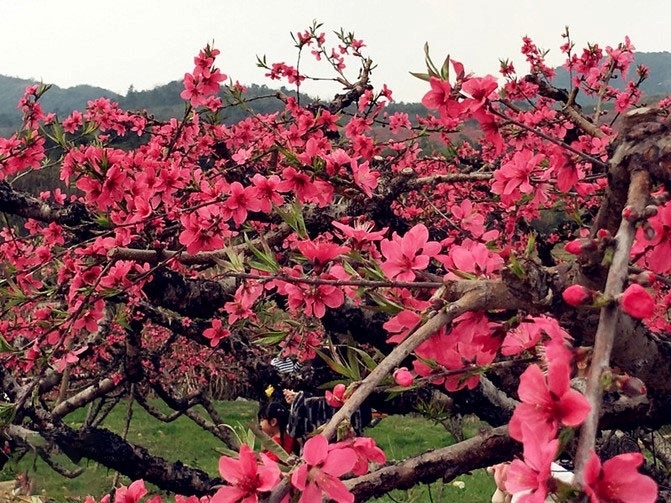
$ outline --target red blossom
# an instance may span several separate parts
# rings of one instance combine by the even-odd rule
[[[143,480],[136,480],[128,486],[122,486],[116,489],[114,503],[138,503],[147,493]]]
[[[357,455],[353,449],[346,447],[329,446],[326,437],[318,433],[305,442],[302,457],[304,461],[293,473],[291,477],[291,484],[302,492],[298,503],[309,503],[321,501],[323,493],[338,503],[354,503],[354,496],[338,478],[351,471],[357,462]]]
[[[298,241],[296,245],[301,254],[302,254],[309,260],[312,265],[321,269],[322,268],[331,261],[344,254],[350,251],[349,247],[344,246],[340,246],[336,244],[323,241],[321,242],[308,240],[304,241]]]
[[[618,503],[632,502],[641,503],[654,503],[657,499],[657,485],[653,479],[638,472],[638,468],[644,461],[643,455],[639,453],[632,453],[620,454],[602,463],[596,453],[592,452],[585,466],[584,473],[584,490],[590,498],[591,503],[609,502]]]
[[[620,304],[623,311],[629,315],[635,318],[643,319],[651,317],[654,313],[655,307],[655,301],[651,294],[643,287],[639,284],[633,283],[623,292],[620,298]]]
[[[279,483],[281,475],[280,469],[276,462],[261,454],[262,465],[259,466],[253,451],[246,444],[241,444],[238,460],[225,456],[219,458],[219,473],[230,485],[219,488],[216,493],[212,496],[211,503],[233,503],[237,502],[250,503],[255,503],[259,501],[258,497],[259,493],[268,492]]]
[[[212,326],[204,330],[202,335],[209,339],[211,347],[216,347],[222,339],[226,338],[230,336],[230,330],[223,328],[223,324],[221,320],[217,318],[212,320]]]
[[[249,186],[245,187],[240,183],[236,181],[229,185],[230,192],[229,197],[225,203],[225,207],[231,214],[236,225],[241,225],[247,218],[249,212],[260,211],[262,207],[262,203],[258,197],[258,193],[256,187]]]
[[[523,437],[524,425],[528,425],[535,430],[547,432],[548,437],[553,437],[560,425],[575,427],[582,423],[590,410],[590,406],[585,397],[579,392],[570,388],[570,352],[559,343],[552,345],[553,357],[549,362],[546,376],[539,366],[534,364],[529,366],[521,376],[518,391],[521,402],[515,409],[509,425],[510,436],[517,440],[527,442]]]
[[[564,248],[567,252],[578,256],[582,254],[585,249],[585,240],[582,238],[578,239],[575,239],[565,244]]]
[[[387,260],[381,264],[381,269],[389,278],[401,281],[412,281],[415,277],[415,271],[425,270],[428,266],[430,259],[434,257],[440,252],[441,246],[438,242],[428,241],[429,235],[427,227],[422,224],[417,224],[402,237],[394,233],[391,240],[383,240],[380,245],[382,253]]]
[[[305,287],[294,284],[286,284],[284,287],[287,294],[289,307],[293,313],[304,307],[306,315],[321,318],[326,314],[326,307],[335,308],[340,307],[344,301],[344,294],[342,289],[333,285],[324,284]]]
[[[430,80],[431,91],[425,94],[422,100],[422,104],[428,108],[433,109],[438,109],[440,115],[446,117],[458,117],[462,112],[463,107],[455,98],[452,87],[448,81],[442,80],[432,76]]]
[[[386,456],[382,450],[377,446],[375,440],[369,437],[356,437],[356,438],[340,443],[345,447],[349,447],[354,450],[354,451],[357,456],[357,460],[352,470],[352,474],[359,476],[364,475],[368,472],[369,462],[373,462],[379,465],[386,463]]]
[[[505,474],[505,488],[510,494],[525,493],[524,499],[518,500],[532,503],[543,503],[549,491],[548,481],[551,477],[551,464],[556,456],[559,445],[559,440],[555,439],[544,430],[538,430],[523,423],[522,428],[525,439],[523,446],[523,461],[515,458],[509,466]]]

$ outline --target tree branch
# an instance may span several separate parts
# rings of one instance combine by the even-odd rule
[[[584,483],[584,469],[591,452],[594,448],[601,408],[603,392],[601,380],[603,374],[610,366],[610,362],[620,309],[614,299],[621,294],[628,275],[628,267],[631,249],[636,231],[635,222],[645,214],[645,209],[650,193],[650,176],[645,166],[640,164],[639,156],[631,156],[627,170],[632,174],[628,192],[627,207],[635,217],[629,218],[622,218],[615,239],[616,245],[603,294],[612,301],[601,309],[600,317],[595,339],[593,354],[588,374],[585,395],[591,406],[591,410],[581,428],[575,461],[576,466],[575,475],[578,483]],[[617,162],[621,158],[616,151],[613,162]],[[625,143],[619,149],[625,149],[629,146]]]
[[[459,475],[500,462],[511,460],[520,450],[520,444],[508,437],[506,425],[492,429],[482,431],[472,438],[450,446],[434,450],[376,470],[364,476],[344,481],[349,490],[355,495],[356,501],[362,501],[381,496],[395,489],[408,489],[419,483],[430,483],[442,477],[444,482],[449,482]]]

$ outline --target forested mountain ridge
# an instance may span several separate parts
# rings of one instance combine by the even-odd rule
[[[42,99],[43,109],[48,112],[56,112],[62,119],[74,109],[83,110],[88,101],[100,97],[106,97],[119,103],[122,108],[134,110],[145,109],[160,119],[181,116],[184,105],[179,95],[183,88],[179,79],[150,90],[137,91],[131,86],[125,97],[103,88],[85,85],[64,88],[54,85]],[[644,52],[636,53],[635,65],[642,64],[649,68],[649,78],[641,84],[641,91],[650,98],[671,95],[671,52],[664,52]],[[25,87],[37,81],[0,75],[0,133],[5,134],[8,129],[15,129],[20,119],[20,112],[17,108],[17,103],[24,91]],[[264,85],[251,84],[248,88],[247,98],[270,97],[277,91]],[[282,108],[277,100],[256,100],[253,107],[256,112],[271,113]],[[411,117],[424,111],[420,103],[393,103],[392,111],[406,111]],[[560,67],[554,82],[557,87],[569,88],[569,73]],[[243,117],[243,111],[230,110],[230,115],[224,119],[229,122],[235,122]],[[616,87],[621,79],[616,78],[611,84]],[[282,92],[289,93],[293,91],[282,88]],[[635,66],[631,66],[630,72],[635,72]]]
[[[54,112],[63,117],[67,116],[71,111],[76,109],[81,110],[85,108],[88,101],[100,97],[107,97],[116,101],[122,99],[123,97],[111,91],[98,87],[86,85],[80,85],[68,88],[62,88],[54,84],[51,89],[41,98],[44,109],[49,112]],[[20,112],[17,108],[17,104],[27,86],[38,82],[34,80],[5,76],[0,75],[0,128],[16,125],[21,116]]]
[[[634,64],[630,66],[627,77],[631,79],[635,76],[636,66],[641,65],[646,66],[649,70],[649,77],[641,84],[640,88],[645,97],[663,97],[671,94],[671,52],[665,51],[663,52],[643,52],[635,53],[635,60]],[[556,87],[568,89],[570,85],[569,75],[565,68],[559,67],[557,70],[557,75],[554,81]],[[613,87],[620,89],[624,88],[624,80],[619,75],[610,82]]]

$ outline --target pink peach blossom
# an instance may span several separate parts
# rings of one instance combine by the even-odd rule
[[[259,467],[254,452],[244,443],[240,448],[238,460],[223,455],[219,461],[219,473],[230,485],[222,487],[212,496],[211,503],[234,503],[240,501],[247,503],[258,503],[258,492],[268,492],[279,483],[281,474],[279,467],[274,461],[262,454],[261,459],[263,464]]]
[[[346,487],[339,477],[351,471],[357,461],[357,456],[354,450],[350,448],[338,448],[329,445],[325,436],[318,434],[306,441],[302,455],[304,462],[292,473],[291,480],[292,485],[301,491],[299,503],[309,503],[322,501],[322,494],[326,493],[328,497],[339,503],[354,503],[354,496]]]
[[[651,294],[644,288],[640,285],[635,283],[630,285],[623,293],[620,299],[620,303],[623,311],[633,317],[641,319],[649,318],[654,313],[655,303]]]
[[[585,485],[584,490],[590,498],[591,503],[608,502],[623,502],[654,503],[657,499],[657,486],[653,479],[638,472],[638,468],[644,461],[643,455],[639,453],[628,453],[618,455],[602,463],[596,453],[592,452],[591,456],[586,463],[584,473]]]

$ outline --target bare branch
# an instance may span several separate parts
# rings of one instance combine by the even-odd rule
[[[585,395],[591,406],[591,410],[582,426],[576,454],[576,478],[579,483],[584,483],[584,469],[591,452],[594,448],[601,408],[603,392],[601,378],[603,374],[610,366],[610,360],[620,312],[618,304],[614,300],[622,292],[628,273],[630,254],[636,231],[636,219],[643,216],[650,193],[650,175],[640,163],[640,158],[634,155],[626,159],[629,164],[628,169],[631,173],[631,181],[628,194],[627,205],[632,214],[639,217],[622,218],[615,238],[616,245],[611,266],[608,273],[604,294],[608,298],[613,299],[608,305],[602,308],[596,334],[592,359],[588,375]],[[630,146],[626,142],[617,149],[626,149]],[[613,157],[616,163],[621,158],[617,152]]]
[[[507,435],[507,426],[501,426],[493,429],[482,431],[472,438],[456,444],[424,453],[392,465],[383,467],[363,476],[344,481],[349,490],[354,494],[357,501],[363,501],[380,496],[394,489],[406,489],[415,486],[418,482],[429,483],[442,477],[444,482],[449,482],[459,475],[500,462],[510,460],[520,449],[520,445]]]
[[[77,394],[62,402],[53,409],[51,413],[55,418],[62,417],[75,410],[110,392],[119,387],[123,380],[107,378],[93,384]]]

